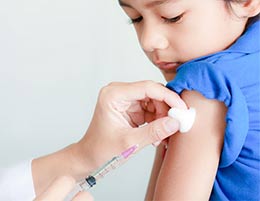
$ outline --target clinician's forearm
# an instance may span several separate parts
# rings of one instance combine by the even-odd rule
[[[73,176],[76,180],[80,179],[84,177],[92,171],[92,167],[86,165],[85,161],[81,163],[77,156],[78,148],[78,144],[73,144],[59,151],[52,154],[35,159],[32,162],[32,173],[35,191],[36,195],[38,195],[44,191],[56,177],[67,175]],[[88,163],[91,164],[91,162]]]

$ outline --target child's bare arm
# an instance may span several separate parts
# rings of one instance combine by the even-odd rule
[[[145,199],[147,201],[151,201],[153,198],[155,187],[155,186],[157,182],[158,175],[160,171],[162,163],[164,158],[165,152],[165,145],[163,144],[161,144],[157,147],[156,152],[154,162],[150,178],[149,183],[146,194]]]
[[[196,108],[197,114],[195,122],[192,129],[186,134],[175,134],[170,138],[167,151],[159,173],[153,197],[153,200],[208,200],[211,192],[218,165],[223,144],[225,125],[226,108],[224,104],[215,100],[208,100],[196,91],[184,91],[182,94],[182,98],[184,99],[188,106]]]

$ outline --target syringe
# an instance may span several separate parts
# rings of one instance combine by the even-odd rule
[[[120,166],[127,160],[129,156],[135,152],[138,147],[138,145],[134,145],[121,153],[120,155],[114,157],[99,168],[95,171],[89,176],[83,180],[81,180],[78,184],[78,185],[80,188],[79,190],[81,191],[86,190],[90,188],[95,185],[98,180],[102,178],[108,173],[112,170]]]

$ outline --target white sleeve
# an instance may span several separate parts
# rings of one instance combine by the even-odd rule
[[[29,160],[10,168],[6,169],[1,169],[0,172],[0,200],[9,201],[32,201],[35,197],[34,187],[33,182],[32,176],[31,165],[32,160]]]

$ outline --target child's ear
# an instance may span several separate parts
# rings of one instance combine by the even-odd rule
[[[240,3],[236,2],[230,4],[232,4],[232,8],[236,15],[240,17],[244,17],[249,18],[253,17],[259,14],[260,12],[260,0],[247,0]]]

